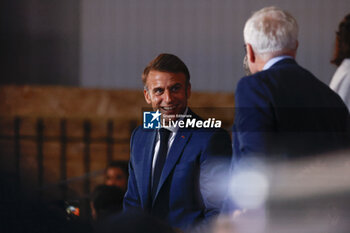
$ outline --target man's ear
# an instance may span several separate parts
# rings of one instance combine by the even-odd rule
[[[298,39],[296,42],[296,45],[293,56],[295,60],[297,52],[297,51],[299,44]]]
[[[151,104],[151,97],[148,90],[145,88],[144,89],[144,95],[145,99],[148,104]]]
[[[247,53],[247,57],[249,61],[249,62],[254,63],[256,59],[255,53],[253,49],[251,44],[246,44]]]

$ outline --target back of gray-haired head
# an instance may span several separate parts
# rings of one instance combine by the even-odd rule
[[[244,37],[245,43],[248,43],[252,45],[254,52],[258,54],[275,53],[293,50],[297,50],[298,29],[298,25],[294,17],[287,12],[276,7],[266,7],[254,13],[247,21],[244,28]]]

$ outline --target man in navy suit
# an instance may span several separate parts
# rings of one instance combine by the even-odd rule
[[[206,222],[218,213],[225,195],[225,184],[220,183],[227,175],[232,152],[229,134],[225,130],[218,128],[200,128],[193,124],[189,127],[185,128],[177,126],[168,126],[162,125],[161,129],[148,130],[141,127],[136,128],[131,137],[131,156],[129,166],[129,178],[127,192],[124,199],[124,210],[141,209],[177,228],[184,230],[191,228],[198,223]],[[161,113],[161,117],[168,122],[191,121],[191,122],[203,120],[187,107],[187,101],[191,93],[190,75],[186,65],[176,56],[169,54],[159,54],[145,69],[142,76],[144,87],[144,95],[147,102],[156,111]]]
[[[237,86],[235,94],[235,104],[236,108],[235,121],[233,128],[234,152],[237,159],[253,156],[262,156],[270,158],[275,154],[279,158],[292,158],[321,153],[340,148],[349,144],[346,138],[347,123],[349,114],[344,104],[337,94],[320,81],[312,74],[297,64],[295,58],[298,45],[298,26],[296,20],[288,13],[275,7],[268,7],[255,12],[247,21],[244,28],[244,36],[248,69],[252,74],[241,79]]]

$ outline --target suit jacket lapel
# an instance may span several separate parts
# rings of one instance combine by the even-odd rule
[[[155,197],[153,201],[153,205],[157,197],[160,189],[175,166],[175,165],[181,156],[184,148],[192,133],[192,129],[182,129],[180,128],[176,134],[174,141],[171,147],[167,158],[162,172]]]
[[[145,149],[143,157],[143,167],[141,176],[142,178],[142,188],[141,190],[142,194],[141,196],[144,207],[148,208],[150,203],[151,181],[152,162],[155,144],[156,136],[156,130],[152,130],[154,131],[145,134]]]

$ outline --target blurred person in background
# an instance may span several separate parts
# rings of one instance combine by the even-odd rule
[[[119,212],[122,210],[124,191],[118,187],[116,186],[98,185],[94,190],[91,196],[90,206],[91,206],[92,213],[92,217],[95,221],[99,221]]]
[[[44,200],[39,196],[37,192],[33,192],[33,186],[23,187],[19,187],[16,183],[18,180],[10,173],[0,172],[0,195],[1,199],[0,204],[0,212],[1,216],[0,221],[0,232],[3,233],[78,233],[76,232],[92,233],[93,230],[90,224],[79,216],[73,216],[67,211],[66,206],[63,200],[52,200],[50,201]]]
[[[345,103],[350,111],[350,13],[340,22],[338,29],[336,33],[336,39],[334,55],[333,59],[330,61],[338,67],[331,81],[330,86],[334,91],[338,93]]]
[[[125,192],[127,187],[128,175],[128,173],[127,162],[121,161],[111,161],[113,162],[109,163],[105,170],[105,173],[104,184],[108,186],[116,186],[123,190]]]

